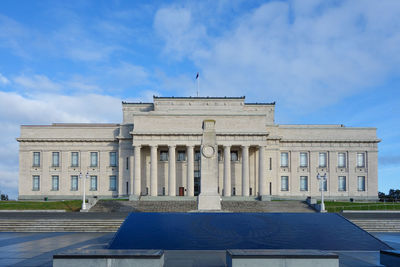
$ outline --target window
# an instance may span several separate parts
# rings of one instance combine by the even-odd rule
[[[79,165],[79,152],[71,152],[71,166],[74,167],[78,167]]]
[[[357,153],[357,167],[362,168],[366,167],[365,166],[365,153]]]
[[[71,191],[78,191],[78,177],[77,175],[73,175],[72,177],[71,175]]]
[[[322,185],[323,191],[327,191],[327,179],[323,180],[322,181]],[[321,182],[319,182],[319,191],[321,191]]]
[[[194,171],[194,178],[200,178],[200,171]]]
[[[40,176],[36,175],[34,175],[33,178],[33,186],[32,188],[34,188],[31,190],[35,191],[39,191],[40,189]]]
[[[33,152],[33,166],[36,167],[40,167],[40,152]]]
[[[186,159],[186,152],[184,151],[178,151],[178,156],[177,154],[178,158],[177,156],[177,161],[185,161]]]
[[[97,176],[90,176],[90,191],[97,191]]]
[[[338,167],[341,168],[345,168],[346,166],[346,153],[338,153]]]
[[[238,155],[238,151],[231,151],[231,161],[238,161],[239,159]]]
[[[168,151],[160,151],[160,161],[168,161]]]
[[[319,166],[320,168],[324,168],[327,167],[327,153],[325,152],[321,152],[323,153],[319,153]]]
[[[129,168],[129,157],[126,157],[126,170],[130,169]]]
[[[112,191],[116,191],[116,186],[117,188],[116,183],[116,177],[117,176],[113,175],[109,177],[110,179],[109,184],[110,182],[109,186],[109,190]]]
[[[98,152],[90,152],[90,159],[91,157],[90,163],[90,167],[97,167],[98,165]]]
[[[116,167],[117,165],[117,157],[116,152],[111,152],[109,153],[110,161],[110,166],[112,167]]]
[[[281,167],[288,167],[288,152],[282,152],[281,155]]]
[[[194,155],[194,160],[196,161],[200,161],[201,159],[201,155],[199,151],[196,151]]]
[[[58,191],[59,189],[59,176],[54,175],[53,177],[52,175],[52,191]]]
[[[300,191],[308,191],[308,176],[300,176]]]
[[[222,161],[222,151],[220,150],[218,150],[218,161]]]
[[[346,176],[339,176],[338,181],[339,185],[338,183],[338,191],[346,191]]]
[[[288,191],[288,176],[281,176],[281,191]]]
[[[269,170],[272,170],[272,159],[270,156],[269,161]]]
[[[358,176],[358,191],[365,191],[365,176]]]
[[[300,152],[300,167],[308,167],[308,153],[306,152]]]
[[[52,152],[52,167],[59,167],[59,152]]]

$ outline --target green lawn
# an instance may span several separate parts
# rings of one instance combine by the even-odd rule
[[[341,202],[325,201],[325,207],[328,212],[340,212],[343,210],[400,210],[400,203],[378,202],[361,203],[349,202]],[[317,202],[320,203],[320,201]]]
[[[80,210],[82,204],[82,200],[70,200],[66,201],[0,201],[0,210],[63,210],[75,212]]]

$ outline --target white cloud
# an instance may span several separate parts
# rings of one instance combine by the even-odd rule
[[[10,82],[5,76],[0,73],[0,85],[6,85],[10,83]]]
[[[62,86],[58,83],[51,81],[47,76],[43,75],[33,75],[31,76],[21,75],[14,78],[14,81],[16,84],[25,88],[31,89],[39,91],[57,91],[62,89]]]
[[[336,3],[321,1],[272,2],[266,3],[237,18],[231,24],[230,29],[213,35],[207,34],[207,22],[200,23],[192,17],[195,12],[188,7],[184,8],[169,7],[160,9],[154,19],[154,26],[158,34],[165,42],[165,49],[185,56],[202,69],[202,78],[201,91],[203,95],[244,95],[253,100],[261,99],[280,100],[280,104],[285,107],[295,106],[300,111],[308,111],[323,106],[330,105],[344,98],[368,89],[372,86],[381,82],[391,74],[399,72],[398,66],[400,62],[400,18],[398,14],[400,7],[400,1],[346,1]],[[202,42],[196,42],[199,38],[207,40]]]

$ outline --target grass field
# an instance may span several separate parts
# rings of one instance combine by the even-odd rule
[[[400,210],[400,203],[376,202],[363,203],[345,202],[341,202],[325,201],[325,207],[328,212],[340,212],[343,210]]]
[[[82,204],[82,200],[70,200],[66,201],[0,201],[0,210],[65,210],[71,212],[79,211]]]

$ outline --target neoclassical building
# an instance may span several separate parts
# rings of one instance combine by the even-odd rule
[[[319,197],[321,187],[316,177],[318,173],[327,177],[322,187],[327,199],[348,199],[376,200],[378,192],[377,157],[379,140],[376,135],[376,128],[356,128],[339,125],[279,125],[274,122],[275,103],[245,103],[245,97],[154,97],[153,103],[134,103],[122,102],[123,119],[121,124],[62,124],[21,126],[21,135],[17,139],[20,145],[19,199],[81,199],[85,180],[87,195],[105,198],[129,196],[136,199],[140,196],[197,196],[201,190],[200,184],[201,178],[200,149],[202,134],[202,124],[204,120],[214,120],[218,150],[218,193],[224,197],[243,196],[247,197],[268,196],[279,199],[304,199],[309,196]]]

